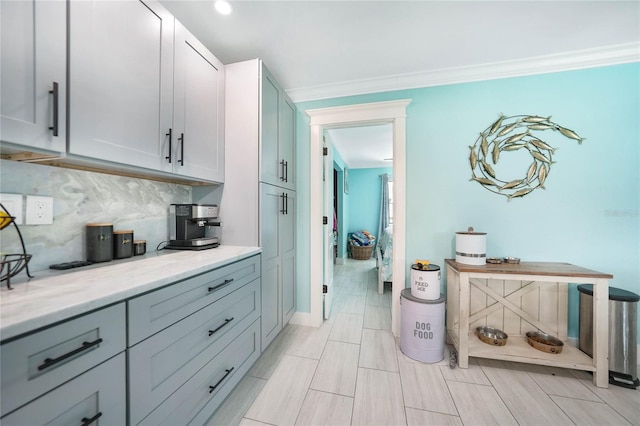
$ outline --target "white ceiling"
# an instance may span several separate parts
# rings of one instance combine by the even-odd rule
[[[391,124],[381,124],[362,127],[353,127],[328,130],[329,139],[349,168],[369,168],[392,167],[393,145],[393,129]]]
[[[597,1],[481,1],[369,1],[310,1],[304,0],[264,1],[231,0],[234,10],[230,16],[223,16],[214,11],[212,0],[159,0],[225,64],[260,57],[295,102],[365,93],[516,75],[553,71],[552,62],[568,69],[603,63],[620,63],[640,60],[640,1],[601,0]],[[359,153],[372,149],[368,146],[354,150]],[[370,141],[372,137],[368,134],[363,140]]]

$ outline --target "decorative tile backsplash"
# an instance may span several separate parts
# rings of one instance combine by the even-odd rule
[[[115,230],[134,230],[134,240],[147,240],[147,251],[155,250],[158,244],[168,239],[168,217],[169,203],[192,203],[192,188],[189,186],[40,165],[0,160],[0,192],[27,195],[53,196],[54,200],[54,220],[52,225],[20,225],[27,252],[34,255],[29,265],[32,271],[47,269],[50,264],[86,259],[85,236],[85,224],[93,222],[112,222]],[[22,253],[16,229],[11,225],[0,232],[0,252],[5,253]]]

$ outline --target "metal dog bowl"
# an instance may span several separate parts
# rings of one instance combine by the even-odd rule
[[[549,353],[553,354],[557,354],[561,353],[564,345],[562,341],[550,335],[539,332],[530,331],[526,333],[525,338],[528,344],[538,350]]]
[[[476,328],[476,332],[479,339],[485,343],[496,346],[503,346],[507,343],[508,335],[501,330],[491,327],[481,326]]]
[[[505,257],[504,260],[505,263],[514,264],[519,264],[520,262],[520,258],[514,257]]]

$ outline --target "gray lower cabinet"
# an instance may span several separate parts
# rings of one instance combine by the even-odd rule
[[[251,283],[244,286],[205,308],[184,319],[170,328],[147,339],[129,350],[130,374],[130,394],[132,402],[130,409],[131,424],[138,424],[149,413],[174,393],[176,389],[183,385],[186,379],[194,376],[237,337],[239,332],[245,329],[258,320],[260,312],[260,280],[255,280]]]
[[[254,256],[184,280],[128,301],[129,330],[129,347],[179,321],[185,317],[227,295],[244,285],[260,277],[260,256]]]
[[[260,324],[262,293],[260,254],[182,281],[128,301],[129,333],[128,365],[129,371],[129,425],[145,424],[152,425],[204,424],[261,354]]]
[[[59,387],[17,410],[1,419],[1,423],[6,426],[15,425],[33,426],[38,425],[87,425],[91,424],[102,425],[126,425],[126,393],[125,370],[125,355],[122,353],[116,356]],[[3,398],[7,394],[3,391]]]
[[[262,231],[261,242],[263,250],[262,259],[263,292],[262,307],[262,346],[263,352],[289,321],[295,312],[296,308],[295,277],[295,222],[296,192],[271,185],[262,183],[260,201],[262,208],[260,222]]]
[[[213,415],[215,410],[243,377],[260,355],[260,329],[259,320],[256,320],[217,355],[181,386],[166,400],[144,419],[140,424],[149,425],[171,425],[204,424]]]
[[[100,310],[3,344],[0,348],[1,387],[2,391],[1,405],[2,417],[7,414],[119,353],[124,351],[126,346],[125,331],[125,304],[122,303]],[[120,375],[120,380],[125,381],[124,368]]]

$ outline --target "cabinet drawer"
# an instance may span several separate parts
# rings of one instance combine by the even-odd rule
[[[15,425],[81,425],[98,416],[93,425],[126,425],[125,355],[123,353],[72,380],[3,418],[1,422],[4,426]]]
[[[129,350],[130,376],[130,391],[133,403],[130,408],[131,424],[136,424],[162,402],[228,345],[244,330],[260,317],[260,280],[257,279],[159,333],[142,342]]]
[[[216,409],[242,378],[260,355],[260,321],[256,320],[214,358],[210,361],[140,423],[147,425],[171,425],[204,424],[212,415]]]
[[[167,287],[133,299],[128,302],[129,326],[129,347],[188,316],[246,284],[254,280],[260,276],[260,256],[257,255],[191,278],[176,283]]]
[[[125,332],[125,304],[120,304],[80,317],[26,336],[2,345],[0,351],[1,386],[2,390],[1,407],[2,416],[6,414],[124,350],[126,345]]]

